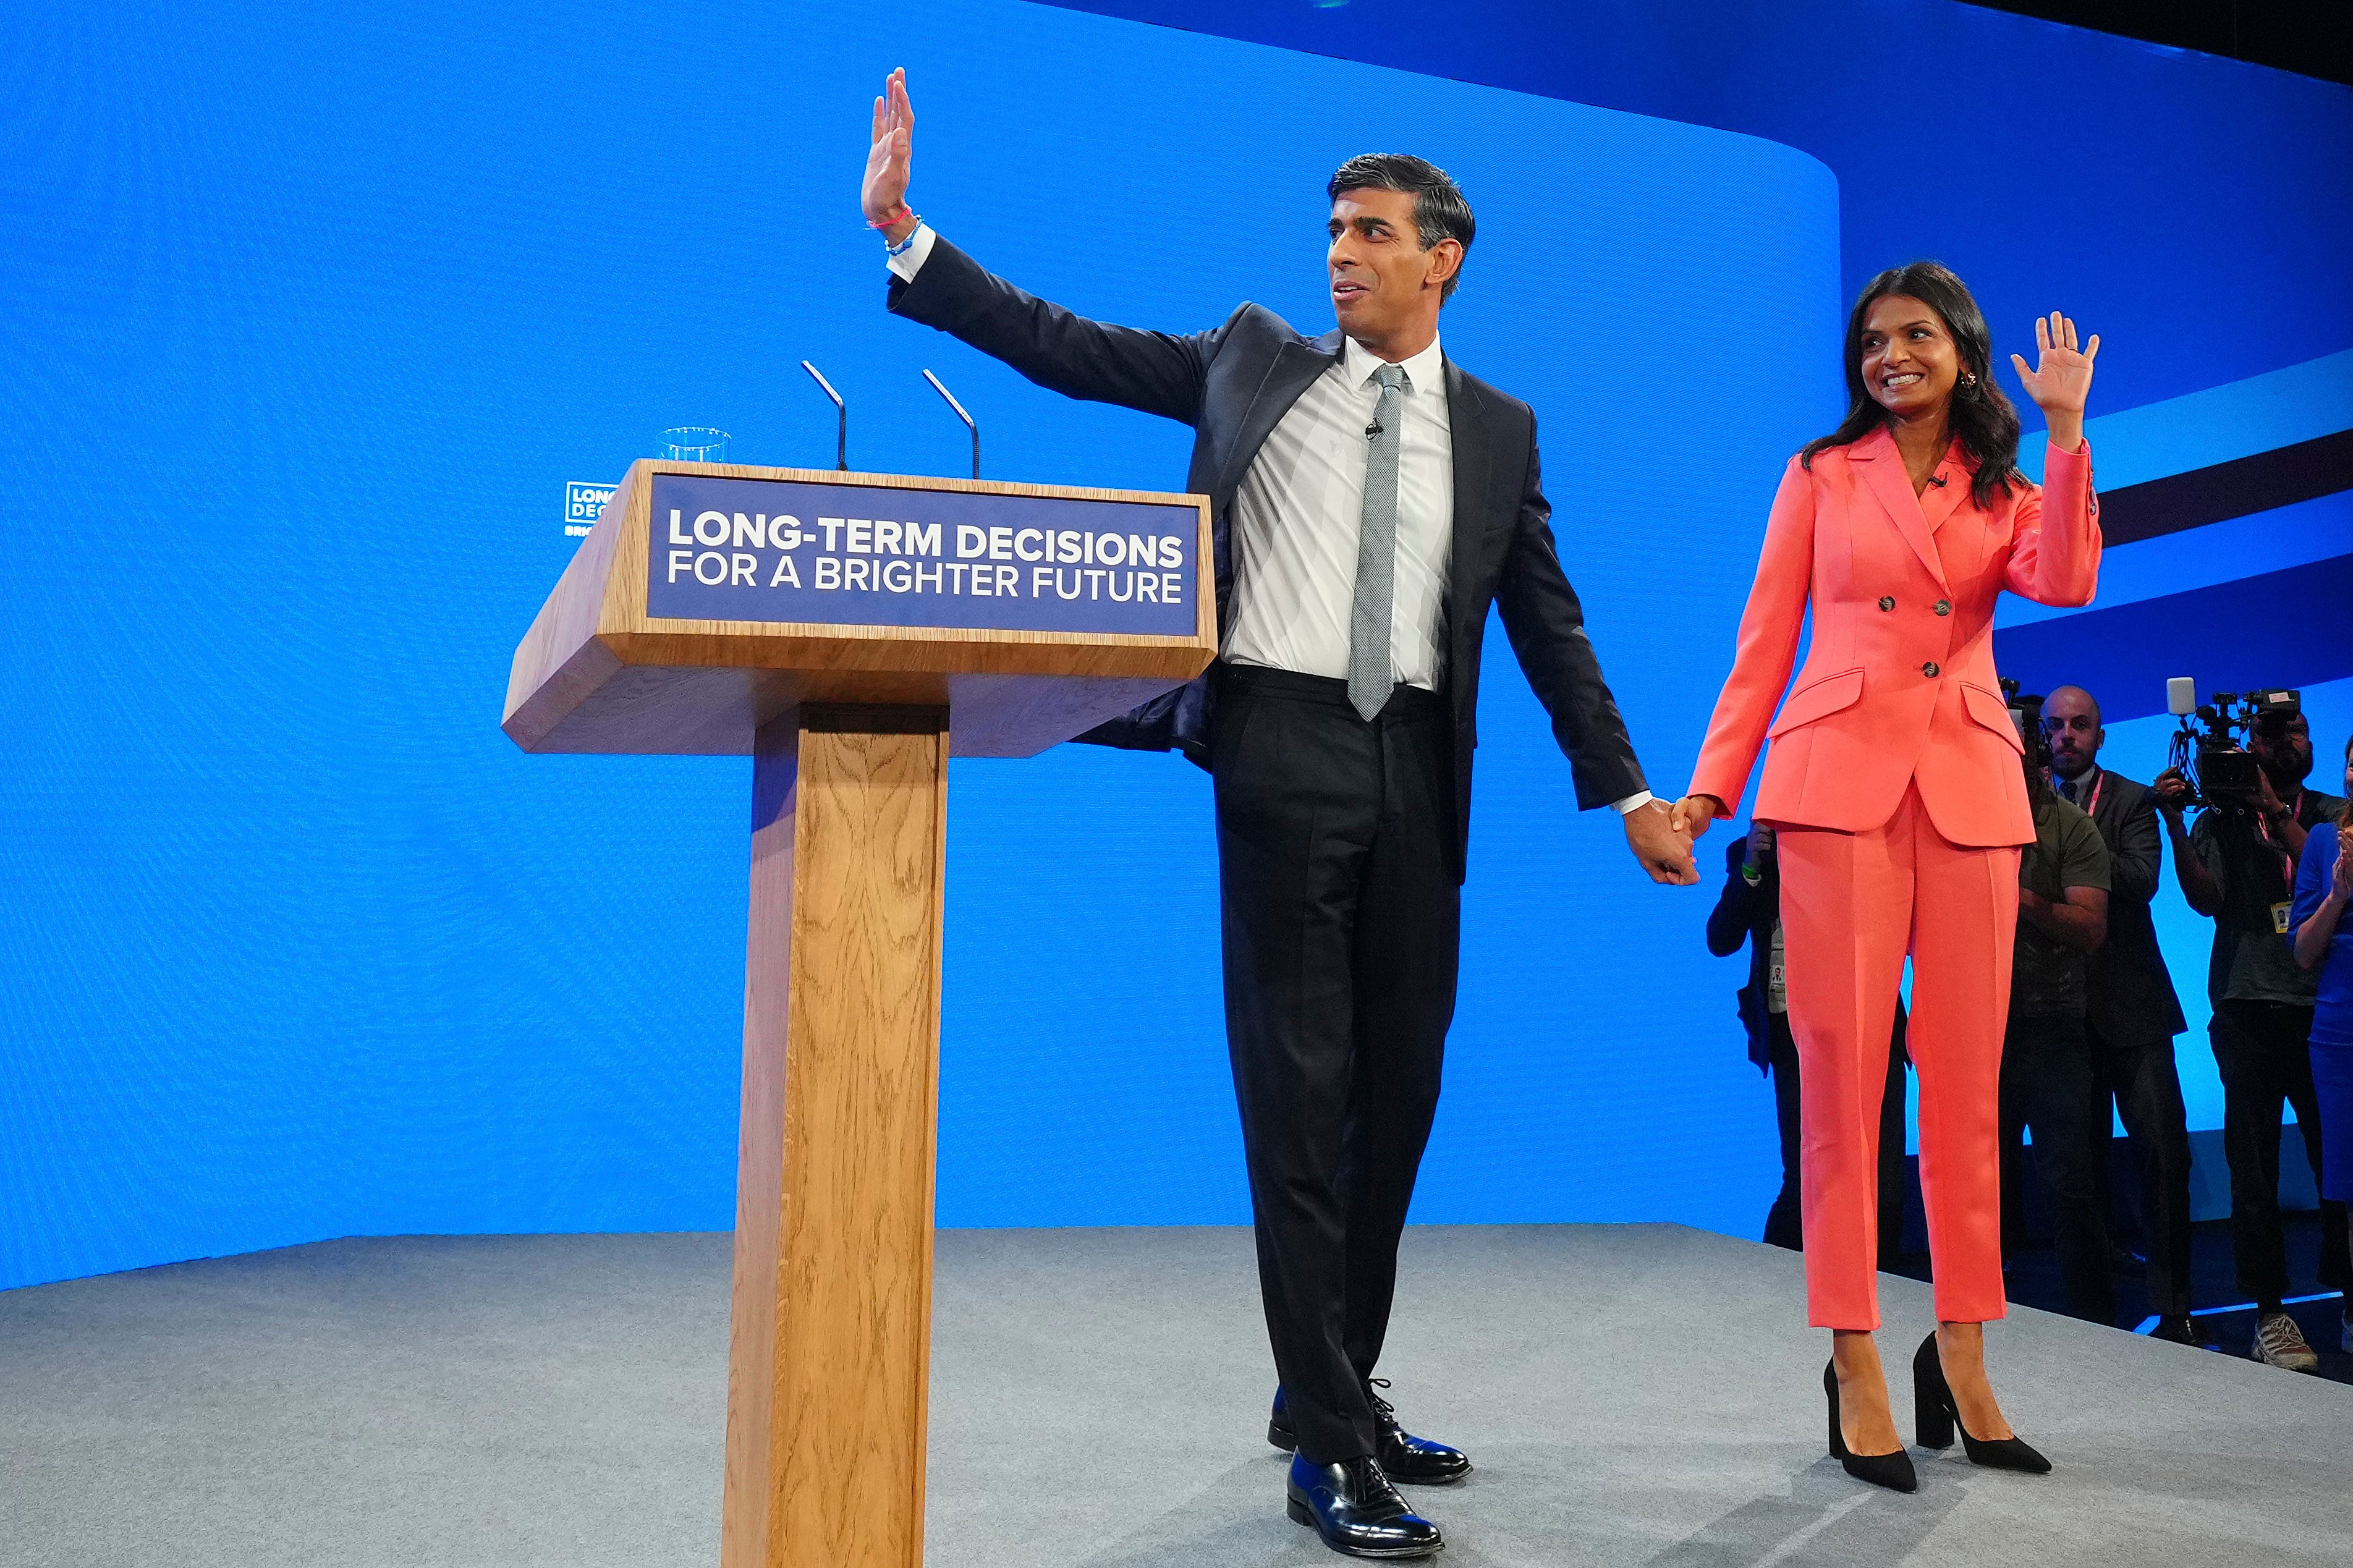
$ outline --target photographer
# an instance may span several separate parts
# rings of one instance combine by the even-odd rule
[[[2043,774],[2048,757],[2037,699],[2026,699],[2022,761],[2036,836],[2021,852],[2019,920],[2016,931],[2010,1014],[2000,1071],[2003,1147],[2012,1151],[2021,1127],[2031,1129],[2035,1166],[2048,1195],[2067,1311],[2079,1318],[2113,1326],[2116,1309],[2105,1218],[2091,1171],[2092,1064],[2085,1032],[2088,990],[2086,957],[2105,941],[2109,880],[2109,853],[2089,815],[2058,797]]]
[[[2269,1364],[2299,1371],[2316,1371],[2318,1359],[2283,1304],[2289,1284],[2277,1194],[2283,1103],[2294,1108],[2316,1183],[2321,1176],[2323,1127],[2315,1092],[2308,1046],[2317,991],[2315,975],[2298,966],[2287,941],[2295,870],[2310,828],[2340,814],[2341,799],[2302,787],[2314,762],[2306,721],[2292,703],[2264,710],[2250,724],[2246,750],[2255,760],[2251,790],[2212,791],[2193,831],[2184,832],[2183,811],[2194,799],[2189,782],[2179,768],[2168,768],[2152,787],[2174,847],[2177,879],[2190,907],[2217,921],[2208,984],[2214,1007],[2210,1031],[2225,1093],[2225,1150],[2231,1171],[2233,1247],[2240,1286],[2258,1302],[2257,1330],[2251,1354]],[[2353,1282],[2343,1205],[2323,1199],[2320,1275],[2323,1284],[2340,1290]]]
[[[2162,834],[2150,788],[2100,767],[2098,758],[2105,738],[2097,700],[2081,688],[2065,685],[2052,691],[2042,709],[2052,780],[2061,798],[2089,814],[2110,855],[2106,939],[2087,956],[2087,1033],[2094,1089],[2087,1125],[2094,1185],[2105,1215],[2113,1101],[2141,1164],[2141,1221],[2146,1236],[2148,1310],[2160,1319],[2155,1335],[2182,1343],[2206,1342],[2190,1314],[2190,1151],[2173,1041],[2187,1026],[2155,933],[2149,907],[2161,878]]]
[[[2293,952],[2299,966],[2317,976],[2317,1000],[2309,1047],[2316,1095],[2326,1124],[2353,1130],[2353,921],[2346,919],[2347,904],[2353,900],[2353,853],[2347,852],[2348,836],[2353,836],[2353,741],[2348,741],[2344,757],[2348,803],[2334,822],[2315,825],[2300,858],[2291,919]],[[2341,1205],[2353,1198],[2353,1139],[2339,1135],[2325,1146],[2321,1196]],[[2342,1316],[2340,1343],[2353,1350],[2353,1300],[2348,1300]]]
[[[1737,993],[1737,1009],[1747,1034],[1749,1059],[1772,1078],[1778,1121],[1783,1181],[1766,1219],[1762,1240],[1770,1245],[1802,1251],[1799,1068],[1785,1002],[1778,880],[1774,828],[1761,821],[1728,846],[1726,882],[1705,927],[1709,950],[1717,957],[1731,956],[1746,942],[1752,951],[1748,983]],[[1877,1260],[1881,1271],[1893,1271],[1901,1256],[1905,1203],[1905,1012],[1899,999],[1893,1029],[1879,1121],[1878,1160]]]

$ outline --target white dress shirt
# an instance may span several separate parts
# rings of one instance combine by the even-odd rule
[[[1229,519],[1234,575],[1229,628],[1220,655],[1226,660],[1345,680],[1350,664],[1351,627],[1371,424],[1381,390],[1375,376],[1384,362],[1351,339],[1337,360],[1304,391],[1270,434],[1239,483]],[[1401,363],[1395,554],[1389,655],[1392,679],[1435,691],[1445,675],[1445,605],[1453,511],[1453,463],[1441,345],[1435,338],[1426,349]]]
[[[1345,679],[1369,440],[1366,434],[1378,399],[1378,357],[1348,338],[1338,361],[1309,387],[1271,432],[1236,489],[1230,518],[1234,575],[1229,629],[1219,656],[1227,661]],[[1403,372],[1390,651],[1393,680],[1436,691],[1446,675],[1446,602],[1453,516],[1453,464],[1442,349],[1437,338],[1399,365]],[[935,236],[920,221],[903,249],[886,258],[891,272],[911,283],[930,254]],[[1654,798],[1644,790],[1612,804],[1623,815]]]

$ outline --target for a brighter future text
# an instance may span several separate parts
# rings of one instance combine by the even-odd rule
[[[811,530],[792,515],[703,510],[688,522],[681,508],[669,510],[666,582],[675,584],[688,577],[706,587],[792,587],[816,590],[1183,604],[1182,536],[957,524],[951,537],[942,524],[819,516]]]

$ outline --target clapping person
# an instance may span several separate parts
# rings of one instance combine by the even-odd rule
[[[1976,1463],[2044,1471],[2049,1463],[2012,1435],[1984,1370],[1982,1323],[2006,1313],[2000,1247],[1999,1072],[2018,903],[2020,847],[2036,837],[2021,770],[2022,743],[1998,686],[1991,648],[1994,604],[2003,588],[2050,605],[2083,605],[2094,595],[2100,542],[2083,419],[2098,343],[2057,312],[2036,324],[2040,365],[2011,362],[2049,422],[2045,485],[2031,484],[2016,468],[2019,418],[1992,378],[1990,331],[1965,284],[1942,265],[1922,262],[1879,274],[1862,293],[1845,335],[1848,417],[1789,461],[1774,502],[1734,662],[1676,822],[1696,835],[1737,807],[1764,741],[1775,740],[1752,814],[1778,828],[1789,1015],[1801,1066],[1804,1225],[1810,1321],[1834,1336],[1824,1380],[1831,1451],[1858,1479],[1909,1491],[1917,1482],[1894,1426],[1876,1346],[1877,1120],[1873,1095],[1907,952],[1914,964],[1909,1046],[1921,1092],[1921,1168],[1940,1326],[1913,1357],[1921,1441],[1946,1447],[1957,1424]],[[1810,611],[1812,638],[1807,666],[1782,701]]]
[[[2353,1131],[2353,920],[2347,919],[2347,905],[2353,900],[2353,853],[2348,853],[2348,838],[2353,838],[2353,740],[2348,740],[2345,754],[2345,802],[2335,819],[2313,826],[2299,861],[2292,914],[2292,952],[2297,965],[2316,976],[2316,1000],[2309,1043],[2313,1080],[2322,1127]],[[2353,1205],[2353,1135],[2324,1140],[2320,1195],[2340,1205]],[[2340,1347],[2353,1352],[2353,1299],[2348,1299],[2342,1316]]]

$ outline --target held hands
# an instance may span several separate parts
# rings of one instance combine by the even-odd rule
[[[1693,858],[1690,837],[1675,826],[1666,804],[1653,800],[1624,815],[1622,820],[1630,849],[1651,879],[1660,884],[1690,885],[1699,882],[1699,875]]]
[[[2340,834],[2337,858],[2334,867],[2331,887],[2327,897],[2334,900],[2341,909],[2353,900],[2353,845],[2346,842],[2346,836]]]
[[[911,175],[913,112],[906,89],[904,69],[894,69],[886,81],[885,94],[874,100],[872,136],[861,188],[861,205],[869,225],[880,228],[893,245],[904,239],[915,226],[916,216],[905,207],[904,199]]]
[[[1672,807],[1670,816],[1671,826],[1694,842],[1704,835],[1715,818],[1725,814],[1720,802],[1709,795],[1695,795],[1685,796]]]
[[[1654,883],[1692,886],[1700,880],[1693,855],[1690,837],[1674,825],[1669,807],[1662,802],[1652,800],[1621,817],[1630,852]]]
[[[2045,416],[2052,442],[2064,451],[2074,452],[2082,439],[2082,424],[2100,339],[2095,333],[2078,353],[2076,323],[2055,310],[2048,317],[2036,320],[2039,364],[2031,371],[2022,356],[2012,353],[2013,366],[2026,392]]]

